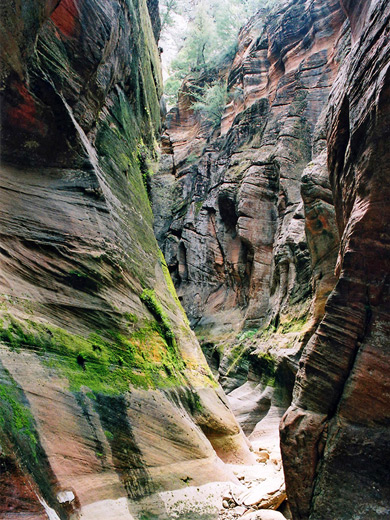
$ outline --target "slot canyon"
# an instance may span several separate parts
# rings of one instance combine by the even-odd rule
[[[3,0],[0,6],[0,100],[1,130],[0,163],[0,520],[384,520],[390,518],[390,8],[389,0],[259,0],[224,58],[186,71],[174,103],[166,109],[161,58],[171,51],[164,35],[169,18],[157,0]],[[205,93],[218,93],[222,85],[217,116]],[[187,0],[193,6],[207,7],[204,0]]]

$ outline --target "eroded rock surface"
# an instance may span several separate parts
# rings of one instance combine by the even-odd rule
[[[184,82],[177,106],[168,115],[162,143],[161,168],[152,179],[152,197],[156,234],[182,303],[200,339],[209,364],[228,394],[229,401],[244,431],[257,449],[262,447],[279,456],[278,428],[280,420],[290,403],[295,376],[302,350],[324,315],[325,303],[336,281],[334,273],[339,241],[326,160],[326,113],[328,96],[349,42],[348,27],[343,28],[345,15],[338,1],[316,2],[283,2],[273,13],[261,9],[240,32],[237,53],[232,62],[197,79],[190,77]],[[192,110],[193,91],[216,80],[227,81],[227,101],[220,126],[216,128],[200,114]]]
[[[147,196],[147,178],[156,158],[155,143],[160,131],[161,69],[156,42],[159,31],[156,1],[40,0],[22,2],[15,0],[1,6],[1,77],[2,157],[0,181],[0,291],[1,295],[0,394],[0,518],[32,518],[135,519],[154,514],[159,518],[169,517],[164,491],[234,478],[217,456],[236,461],[253,459],[222,392],[218,390],[195,338],[182,311],[153,234],[152,214]]]
[[[389,235],[389,98],[389,39],[390,7],[388,1],[368,1],[342,2],[352,30],[352,46],[341,67],[330,96],[327,118],[328,165],[341,241],[337,265],[338,282],[327,302],[325,317],[304,351],[294,391],[293,404],[284,419],[282,429],[282,447],[288,491],[294,516],[298,519],[387,519],[390,513],[390,483],[388,470],[390,425],[390,382],[387,364],[389,357],[389,292],[388,275],[390,266]]]
[[[270,16],[262,10],[240,33],[238,52],[231,66],[215,73],[212,79],[227,77],[228,98],[220,128],[212,128],[190,108],[194,77],[187,80],[177,108],[168,116],[163,149],[163,167],[153,181],[155,230],[184,306],[203,343],[210,364],[223,383],[246,432],[256,432],[256,418],[263,418],[275,402],[272,389],[281,381],[291,391],[298,365],[299,371],[292,398],[293,403],[283,421],[282,442],[288,494],[295,519],[386,518],[390,513],[389,475],[386,466],[389,455],[389,380],[386,369],[388,357],[389,187],[388,176],[389,108],[389,4],[381,0],[286,2]],[[160,192],[172,205],[162,211],[158,201]],[[278,345],[292,352],[279,357]],[[210,81],[205,74],[199,82]]]
[[[304,306],[312,293],[310,257],[305,234],[305,218],[301,195],[301,177],[306,164],[319,153],[318,147],[314,148],[315,128],[326,102],[340,59],[336,51],[340,25],[344,16],[338,2],[293,2],[267,17],[267,13],[261,10],[240,33],[238,52],[231,66],[217,72],[228,81],[228,99],[220,129],[213,132],[205,121],[191,109],[191,96],[194,80],[188,79],[182,90],[178,105],[168,116],[163,149],[163,166],[159,174],[153,177],[153,196],[156,232],[183,304],[193,325],[206,331],[212,328],[215,336],[220,331],[259,327],[272,317],[278,323],[286,314],[304,315]],[[206,75],[198,81],[205,83],[209,81]]]

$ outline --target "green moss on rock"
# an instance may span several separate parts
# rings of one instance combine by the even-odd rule
[[[154,290],[150,289],[145,289],[142,293],[140,297],[141,300],[145,305],[154,317],[159,325],[161,329],[163,335],[167,342],[172,348],[176,349],[177,347],[176,341],[174,333],[172,329],[171,323],[166,313],[163,309],[157,298]]]
[[[183,384],[184,380],[182,375],[183,363],[172,347],[172,338],[168,343],[169,335],[163,322],[146,321],[136,330],[128,334],[110,330],[100,331],[90,334],[88,338],[74,334],[52,325],[31,320],[20,321],[8,315],[4,319],[0,339],[13,349],[29,349],[42,356],[42,361],[68,379],[71,390],[76,391],[83,387],[88,387],[91,391],[110,395],[124,393],[129,389],[129,385],[146,388],[165,387]]]
[[[278,329],[278,333],[287,334],[285,333],[294,332],[300,332],[308,322],[308,315],[304,315],[299,317],[294,317],[288,321],[285,321],[280,324]]]
[[[255,355],[252,363],[257,371],[261,378],[261,382],[265,385],[270,386],[275,386],[275,381],[277,361],[273,355],[268,352],[262,352]]]
[[[32,455],[34,459],[38,458],[36,450],[38,442],[33,416],[29,408],[23,401],[23,396],[21,391],[8,376],[6,379],[0,379],[0,428],[5,431],[9,432],[14,440],[18,440],[22,445],[26,446],[28,450]]]
[[[171,295],[175,301],[177,306],[178,306],[182,313],[184,322],[189,326],[189,322],[184,310],[179,299],[173,282],[170,273],[164,256],[160,248],[158,251],[160,263],[168,289]]]

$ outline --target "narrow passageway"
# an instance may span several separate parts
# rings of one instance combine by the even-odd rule
[[[151,197],[155,220],[155,233],[180,299],[215,378],[221,384],[231,408],[248,440],[254,461],[227,465],[234,476],[233,481],[216,500],[221,501],[219,519],[266,519],[291,518],[286,492],[280,447],[279,424],[291,403],[294,383],[301,355],[324,313],[325,302],[336,281],[334,274],[339,239],[329,186],[324,137],[324,120],[328,95],[337,72],[334,57],[334,47],[344,45],[339,39],[339,30],[345,18],[340,4],[271,1],[257,2],[216,0],[212,2],[184,2],[181,7],[168,1],[162,1],[163,27],[160,41],[165,79],[165,93],[169,110],[164,122],[160,169],[151,179]],[[325,29],[320,35],[315,28],[319,24]]]
[[[279,425],[284,409],[279,407],[272,403],[274,390],[272,387],[265,387],[254,382],[248,382],[227,395],[229,402],[241,425],[246,431],[256,461],[255,465],[232,465],[232,471],[239,481],[239,485],[232,485],[230,490],[224,496],[219,518],[228,520],[242,517],[251,520],[291,518],[288,506],[280,450]],[[257,423],[256,420],[260,417],[262,417]]]
[[[388,520],[390,516],[390,371],[389,313],[390,127],[390,1],[386,0],[6,0],[0,9],[1,129],[0,160],[0,520],[76,520]]]

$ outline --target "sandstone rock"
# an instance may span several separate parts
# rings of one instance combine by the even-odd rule
[[[0,308],[0,439],[7,452],[1,455],[0,518],[8,519],[21,516],[99,519],[134,518],[143,514],[166,515],[164,500],[157,492],[210,482],[236,480],[228,468],[223,466],[206,435],[210,431],[221,456],[243,459],[252,457],[239,427],[221,394],[216,395],[212,375],[183,313],[152,231],[152,214],[145,184],[157,158],[156,141],[161,129],[160,102],[162,87],[157,39],[159,30],[156,1],[78,0],[20,2],[12,0],[1,8],[1,136],[0,197],[1,205]],[[139,502],[153,495],[153,499],[137,512]],[[201,405],[198,393],[207,388]]]
[[[177,107],[168,115],[164,137],[162,169],[152,181],[156,236],[167,260],[179,296],[192,324],[203,341],[204,347],[244,431],[256,447],[269,450],[275,471],[280,467],[278,428],[281,417],[291,401],[292,391],[301,352],[324,315],[326,301],[336,282],[334,271],[339,241],[326,160],[326,126],[325,115],[328,97],[340,63],[348,47],[344,12],[337,1],[324,2],[286,2],[278,14],[267,17],[263,10],[240,32],[238,51],[230,70],[217,72],[228,79],[229,102],[226,107],[219,133],[209,128],[191,108],[191,90],[196,87],[196,78],[190,77],[185,83]],[[258,330],[251,341],[242,339],[238,333],[244,327],[249,332]],[[273,368],[256,363],[265,354]],[[211,79],[205,75],[199,79],[200,86]],[[248,379],[255,382],[250,390],[244,386]],[[311,479],[311,467],[303,471]],[[310,430],[307,435],[314,438],[317,432]]]
[[[338,281],[326,304],[326,313],[316,333],[307,346],[302,359],[293,396],[294,405],[284,418],[282,433],[282,447],[288,495],[294,519],[329,519],[386,518],[389,514],[390,483],[387,462],[389,458],[389,377],[385,361],[389,355],[389,295],[387,277],[389,270],[389,151],[389,73],[388,64],[389,42],[387,31],[390,18],[390,7],[387,1],[345,2],[343,7],[348,16],[352,32],[352,48],[345,48],[345,57],[331,92],[327,122],[328,165],[336,212],[337,225],[341,239],[336,272]]]
[[[252,433],[259,421],[265,416],[266,416],[271,406],[272,393],[272,389],[268,388],[264,389],[261,385],[255,385],[248,382],[228,394],[228,398],[230,406],[238,419],[244,432],[248,435]]]
[[[57,494],[57,499],[59,503],[61,503],[72,502],[75,498],[74,493],[71,491],[63,491]]]
[[[230,98],[225,110],[220,131],[214,133],[191,108],[191,92],[197,85],[193,76],[185,82],[178,106],[167,116],[163,148],[162,170],[151,180],[156,236],[165,255],[180,299],[203,344],[208,360],[224,389],[244,431],[256,447],[269,450],[277,468],[280,463],[278,430],[281,417],[291,402],[292,390],[301,352],[324,314],[326,300],[336,281],[334,273],[338,244],[338,235],[326,165],[324,112],[328,96],[341,59],[337,46],[345,35],[339,33],[345,16],[338,2],[298,2],[285,3],[278,14],[269,16],[261,10],[240,33],[237,54],[229,70],[222,70],[216,73],[227,78]],[[257,389],[240,396],[234,393],[250,379],[259,385]],[[273,366],[270,375],[255,359],[270,354]],[[241,340],[239,330],[259,331],[252,341]],[[210,80],[207,74],[198,79],[200,86]]]
[[[285,516],[281,513],[277,511],[273,511],[264,509],[242,516],[246,519],[244,520],[285,520]]]
[[[324,107],[337,69],[333,50],[344,15],[336,1],[308,3],[301,1],[287,5],[276,15],[267,17],[263,9],[240,33],[237,54],[230,69],[217,72],[227,75],[231,100],[226,108],[219,137],[213,133],[191,109],[191,93],[196,79],[190,77],[185,84],[177,106],[167,118],[165,135],[169,142],[169,153],[174,165],[169,178],[165,167],[152,183],[157,238],[163,251],[169,258],[169,265],[177,290],[191,322],[199,331],[199,335],[218,336],[240,328],[244,322],[247,328],[257,327],[271,318],[278,320],[293,309],[299,314],[311,295],[311,274],[310,257],[305,235],[305,218],[300,197],[300,181],[303,170],[311,158],[315,126]],[[160,203],[168,189],[174,194],[170,208]],[[199,79],[199,85],[210,80],[206,74]]]
[[[257,458],[257,462],[262,463],[264,463],[268,461],[270,457],[269,452],[266,450],[261,450],[256,453]]]
[[[238,507],[234,507],[232,511],[236,516],[243,516],[247,509],[245,506],[236,506]]]
[[[245,493],[240,496],[239,499],[242,504],[246,506],[257,506],[261,508],[268,508],[277,509],[282,502],[286,499],[286,494],[283,480],[280,476],[279,478],[268,479],[264,482]]]
[[[339,236],[336,221],[332,195],[327,166],[327,157],[326,150],[322,150],[305,169],[303,173],[301,191],[305,206],[305,229],[310,252],[313,272],[313,292],[315,296],[313,303],[313,315],[315,327],[324,316],[326,301],[334,287],[337,279],[334,272],[339,246]]]

